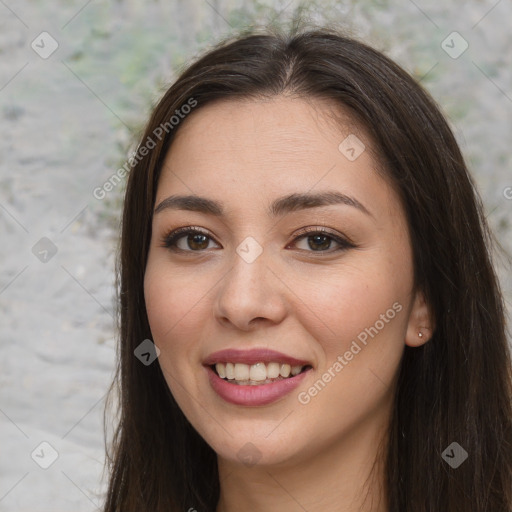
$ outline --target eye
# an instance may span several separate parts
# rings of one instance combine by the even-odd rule
[[[209,244],[213,239],[207,232],[200,228],[196,227],[183,227],[172,231],[163,237],[162,241],[162,245],[172,251],[177,252],[202,252],[208,248]],[[332,253],[356,247],[352,242],[323,228],[313,227],[303,228],[301,234],[294,239],[294,244],[304,239],[308,240],[307,247],[312,250],[304,249],[300,249],[307,252]],[[328,251],[333,241],[339,246],[338,248]]]
[[[302,230],[302,234],[295,238],[295,242],[303,240],[307,240],[307,247],[312,250],[308,252],[332,253],[356,247],[352,242],[323,228],[313,227],[309,227]],[[330,248],[333,240],[339,247],[333,250],[327,251],[326,249]]]
[[[182,252],[200,252],[208,247],[208,242],[211,237],[207,232],[197,227],[184,227],[175,230],[167,234],[163,239],[163,246],[175,252],[181,251]],[[185,239],[183,243],[180,245],[181,239]]]

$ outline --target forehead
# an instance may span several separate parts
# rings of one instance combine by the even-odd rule
[[[303,152],[318,149],[326,145],[338,144],[349,134],[363,133],[363,128],[353,120],[347,109],[336,104],[331,100],[319,98],[299,98],[287,96],[277,96],[271,98],[218,100],[194,111],[183,122],[176,134],[173,144],[183,144],[185,137],[189,146],[195,144],[191,137],[197,138],[196,142],[206,143],[206,147],[201,146],[209,151],[226,150],[255,151],[259,148],[271,149],[276,156],[280,152]]]
[[[268,99],[221,100],[197,109],[184,120],[177,131],[162,168],[157,194],[157,203],[172,193],[195,194],[216,198],[224,202],[249,205],[255,202],[269,203],[275,197],[287,194],[334,189],[353,197],[358,196],[362,203],[374,203],[380,197],[377,214],[389,213],[390,203],[397,204],[393,191],[376,171],[378,163],[373,155],[371,142],[365,130],[352,119],[348,112],[327,99],[303,99],[280,96]],[[347,149],[353,149],[358,153],[347,153]]]
[[[186,166],[189,173],[207,168],[213,174],[231,170],[246,177],[263,175],[268,165],[273,169],[272,178],[288,177],[329,164],[325,171],[342,160],[347,160],[347,154],[340,152],[340,144],[349,137],[366,145],[366,151],[362,159],[370,171],[375,165],[375,158],[370,156],[369,138],[361,126],[355,123],[347,112],[329,100],[316,98],[301,99],[283,96],[278,96],[268,99],[221,100],[197,109],[181,122],[167,155],[162,175],[168,167]],[[359,167],[355,162],[349,168]]]

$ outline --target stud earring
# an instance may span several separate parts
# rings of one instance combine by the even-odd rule
[[[418,332],[418,337],[421,337],[419,338],[423,337],[423,336],[422,332]]]

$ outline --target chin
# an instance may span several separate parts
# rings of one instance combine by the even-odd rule
[[[276,422],[269,422],[260,429],[249,429],[239,430],[239,434],[231,436],[225,433],[221,438],[216,436],[214,440],[207,436],[203,437],[217,454],[219,458],[234,464],[241,464],[248,467],[281,465],[296,460],[299,456],[304,454],[304,447],[298,441],[297,436],[288,431],[282,431],[280,436],[269,434],[276,425]],[[232,431],[229,425],[226,430]],[[238,428],[244,428],[240,424]]]

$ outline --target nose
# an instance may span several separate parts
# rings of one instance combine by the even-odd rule
[[[253,330],[256,326],[266,323],[270,326],[281,322],[286,315],[286,287],[264,252],[251,262],[247,261],[236,253],[233,259],[233,264],[221,280],[216,290],[216,295],[214,303],[214,317],[225,326],[247,331]]]

